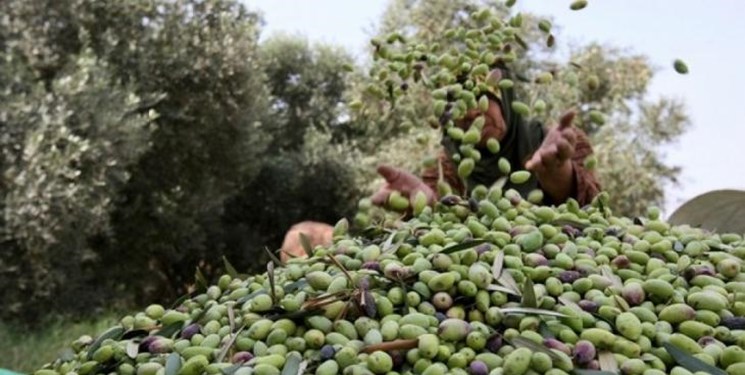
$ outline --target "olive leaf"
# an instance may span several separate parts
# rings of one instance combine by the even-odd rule
[[[162,337],[171,338],[178,332],[183,328],[184,322],[180,321],[182,322],[175,322],[171,324],[164,327],[154,334]]]
[[[282,266],[283,265],[282,261],[278,258],[277,257],[273,252],[268,249],[270,248],[264,247],[265,251],[273,262],[277,264],[278,266]]]
[[[698,372],[702,372],[714,375],[725,375],[728,373],[723,370],[708,364],[699,359],[692,356],[678,347],[668,342],[667,342],[662,345],[675,361],[676,363],[693,373]]]
[[[135,330],[131,330],[124,333],[121,338],[123,340],[131,339],[139,337],[144,337],[149,335],[149,331],[142,329],[137,329]]]
[[[297,370],[296,375],[300,375],[304,374],[306,369],[308,366],[308,362],[307,360],[303,360],[298,367],[298,372]]]
[[[555,338],[555,336],[551,330],[549,328],[545,321],[541,321],[539,324],[539,333],[545,338]]]
[[[164,375],[177,375],[182,365],[181,359],[179,353],[172,353],[166,358],[165,370]]]
[[[303,232],[299,233],[299,237],[301,245],[307,257],[310,258],[312,255],[312,248],[310,240]]]
[[[88,354],[87,359],[91,360],[94,353],[99,349],[103,342],[107,339],[111,339],[116,340],[120,338],[125,331],[124,327],[120,326],[115,326],[110,328],[101,334],[91,345],[88,350]]]
[[[513,295],[521,296],[520,288],[510,272],[503,272],[500,277],[497,281],[504,286],[511,290]]]
[[[620,277],[614,274],[612,270],[609,266],[605,265],[604,265],[600,267],[601,275],[611,281],[613,286],[619,288],[623,288],[623,283]]]
[[[239,304],[243,304],[248,301],[249,301],[255,297],[262,294],[268,294],[267,290],[261,289],[256,291],[238,299],[236,303]]]
[[[174,301],[171,306],[171,309],[174,309],[179,306],[188,299],[192,298],[198,294],[197,290],[192,292],[188,293],[181,296]]]
[[[557,317],[566,318],[570,318],[570,316],[550,310],[541,309],[533,308],[528,308],[516,307],[514,308],[500,308],[501,312],[506,315],[509,314],[520,314],[543,315]]]
[[[208,289],[209,284],[204,275],[199,267],[196,267],[195,275],[195,279],[197,288],[200,291],[204,291]]]
[[[522,302],[522,306],[529,308],[537,308],[538,306],[537,298],[535,292],[534,285],[530,277],[526,277],[523,289]]]
[[[282,370],[281,375],[295,375],[300,374],[300,366],[303,359],[297,352],[292,352],[287,355],[287,358]]]
[[[505,255],[503,251],[499,251],[495,257],[495,259],[492,268],[492,272],[494,280],[498,280],[501,277],[502,271],[504,264]]]
[[[576,220],[574,220],[566,218],[559,218],[552,221],[552,224],[556,226],[568,226],[581,230],[583,230],[589,227],[589,224]]]
[[[234,307],[231,303],[231,305],[229,305],[227,310],[230,332],[234,332],[235,328],[235,316]]]
[[[385,242],[381,245],[381,250],[384,252],[386,252],[392,245],[394,239],[397,233],[398,232],[392,232],[388,237]]]
[[[492,284],[493,285],[488,285],[486,289],[489,291],[497,291],[502,292],[508,294],[519,296],[520,294],[515,292],[514,290],[504,287]]]
[[[289,284],[285,285],[283,289],[285,293],[285,294],[294,292],[295,291],[301,289],[307,285],[307,280],[303,278],[303,279],[298,280]]]
[[[525,337],[518,336],[512,339],[507,340],[512,346],[519,347],[525,347],[529,349],[534,352],[541,352],[549,355],[552,359],[560,362],[561,358],[549,348],[541,344],[539,344]]]
[[[132,340],[131,340],[127,343],[126,348],[126,350],[127,356],[133,359],[135,359],[139,353],[139,342]]]
[[[603,351],[598,354],[598,360],[601,370],[605,371],[614,372],[618,372],[618,364],[615,357],[613,353],[608,351]]]
[[[245,324],[241,326],[241,327],[237,332],[233,333],[232,334],[231,338],[225,345],[221,350],[217,357],[217,361],[218,363],[222,362],[225,357],[230,349],[234,344],[238,337],[241,332],[245,329],[246,325]]]
[[[226,368],[224,368],[220,370],[223,375],[232,375],[238,371],[243,365],[242,363],[239,363],[235,364]]]
[[[222,257],[224,265],[224,266],[228,275],[232,278],[234,279],[239,278],[239,274],[237,271],[228,260],[225,256]]]
[[[470,240],[462,242],[458,244],[452,245],[442,250],[438,253],[447,254],[451,254],[460,251],[466,250],[488,242],[485,240],[478,239],[480,240]]]
[[[274,305],[276,305],[278,301],[277,300],[275,289],[275,281],[274,266],[272,262],[268,262],[267,265],[267,273],[270,285],[270,294],[273,306]]]

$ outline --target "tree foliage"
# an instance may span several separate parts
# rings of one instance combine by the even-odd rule
[[[220,254],[213,252],[213,240],[220,237],[226,202],[237,194],[260,173],[273,135],[266,123],[270,119],[269,88],[258,49],[259,18],[234,0],[143,1],[3,1],[0,33],[2,65],[1,92],[3,228],[2,277],[5,284],[20,287],[3,289],[2,298],[10,308],[2,313],[33,320],[29,311],[75,311],[89,308],[91,304],[140,303],[157,298],[175,297],[191,281],[198,262],[218,263]]]
[[[327,45],[312,45],[301,36],[277,35],[260,44],[261,19],[236,0],[131,0],[121,1],[59,0],[15,0],[0,3],[0,106],[2,193],[0,282],[19,288],[5,288],[0,295],[6,306],[1,315],[32,322],[46,313],[90,311],[94,306],[130,306],[176,298],[193,282],[195,267],[200,266],[208,277],[220,272],[223,255],[244,270],[263,268],[267,250],[276,251],[286,230],[297,221],[312,219],[331,223],[352,212],[360,193],[355,166],[348,162],[356,152],[346,141],[349,126],[343,102],[351,82],[347,76],[353,61],[346,51]]]
[[[0,268],[4,270],[3,277],[14,281],[18,288],[3,288],[3,299],[10,312],[20,313],[22,305],[44,301],[65,303],[53,297],[59,286],[64,285],[71,290],[90,289],[91,275],[84,271],[100,259],[89,240],[112,231],[109,214],[116,204],[117,191],[125,186],[131,175],[130,168],[146,150],[156,117],[152,111],[140,113],[139,108],[144,101],[129,88],[119,85],[111,86],[106,64],[87,53],[83,53],[49,83],[50,92],[40,83],[31,83],[24,89],[4,91],[0,97],[0,126],[4,134],[0,147],[3,157],[3,206],[2,233],[5,245],[0,253]]]
[[[343,96],[351,87],[348,78],[349,65],[353,63],[348,53],[332,46],[321,44],[311,45],[304,37],[279,34],[269,37],[259,48],[267,75],[270,115],[267,127],[274,140],[265,151],[267,158],[255,179],[245,185],[225,206],[224,226],[228,233],[215,242],[224,243],[224,247],[238,265],[248,267],[263,266],[268,259],[264,247],[274,252],[281,245],[285,232],[296,222],[311,220],[334,224],[342,217],[350,217],[363,191],[358,186],[358,168],[354,160],[359,160],[359,153],[348,140],[349,118]]]

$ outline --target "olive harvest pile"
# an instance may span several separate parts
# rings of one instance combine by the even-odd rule
[[[745,374],[745,242],[741,234],[709,232],[688,226],[670,226],[653,207],[641,218],[614,217],[604,192],[583,208],[574,199],[553,207],[538,205],[540,191],[525,197],[504,185],[507,179],[516,184],[528,179],[527,171],[514,170],[494,186],[476,186],[466,198],[442,192],[440,200],[430,207],[421,193],[411,200],[392,194],[390,209],[381,217],[367,198],[361,201],[356,219],[350,224],[345,218],[336,223],[331,246],[304,247],[308,255],[282,263],[275,256],[263,274],[241,275],[226,261],[227,272],[212,286],[197,272],[197,290],[169,306],[154,304],[139,312],[122,318],[118,324],[95,336],[82,336],[35,374],[210,375],[382,374],[563,375]],[[485,9],[472,14],[485,28],[448,32],[466,43],[466,50],[431,57],[434,46],[413,46],[405,55],[387,50],[389,43],[405,44],[401,34],[375,41],[380,85],[370,85],[370,91],[388,92],[392,98],[405,94],[408,84],[423,84],[432,91],[434,118],[447,135],[462,141],[459,173],[466,178],[471,163],[478,159],[477,143],[480,131],[457,132],[451,123],[467,110],[483,106],[482,92],[494,86],[508,89],[514,82],[489,80],[493,64],[509,63],[515,54],[509,43],[519,43],[520,18],[501,21]],[[515,112],[525,115],[546,103],[515,103]],[[540,20],[539,27],[553,44],[550,24]],[[574,11],[586,7],[586,1],[576,0],[570,6]],[[392,220],[396,211],[409,213],[406,219]],[[496,151],[500,144],[490,141],[488,149]],[[538,75],[539,80],[550,81],[550,75]]]
[[[433,207],[414,207],[418,214],[395,229],[384,229],[361,236],[350,236],[345,219],[336,224],[334,245],[315,248],[311,257],[292,259],[280,267],[270,262],[267,273],[246,277],[223,275],[217,283],[169,308],[154,304],[93,339],[87,335],[78,339],[60,359],[37,371],[36,375],[109,373],[146,375],[247,374],[660,374],[740,374],[745,370],[745,274],[740,266],[745,255],[745,242],[739,234],[711,234],[695,228],[668,226],[652,208],[646,217],[633,219],[614,217],[603,204],[607,196],[601,195],[588,207],[579,207],[574,200],[555,208],[533,205],[510,190],[495,189],[478,189],[470,200],[448,195]]]

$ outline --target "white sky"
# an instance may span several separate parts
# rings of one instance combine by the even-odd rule
[[[666,151],[668,162],[683,167],[682,186],[668,191],[668,202],[664,208],[668,215],[685,201],[707,191],[726,188],[745,189],[745,96],[737,89],[745,88],[745,17],[745,0],[590,0],[587,8],[580,12],[569,11],[570,0],[519,0],[517,8],[554,17],[556,25],[561,28],[559,43],[596,41],[626,48],[648,56],[660,70],[655,76],[650,89],[651,96],[665,95],[684,99],[693,125],[675,146]],[[356,56],[361,56],[368,41],[368,30],[377,23],[388,0],[243,0],[249,8],[262,10],[265,20],[264,37],[278,31],[303,34],[312,41],[321,41],[344,46]],[[671,66],[674,58],[683,58],[692,72],[687,76],[676,75]]]

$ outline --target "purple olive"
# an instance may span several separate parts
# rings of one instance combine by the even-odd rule
[[[620,256],[615,257],[612,262],[613,265],[620,269],[625,269],[629,267],[631,263],[631,262],[627,256],[623,255],[618,255]]]
[[[325,345],[321,348],[320,353],[321,359],[325,361],[331,359],[335,355],[336,351],[332,345]]]
[[[600,306],[598,303],[590,300],[582,300],[578,302],[578,304],[582,310],[583,310],[590,313],[596,313],[598,310]]]
[[[573,283],[573,282],[581,277],[580,273],[576,271],[570,270],[566,271],[564,271],[559,274],[558,277],[563,283]]]
[[[517,207],[522,201],[522,197],[518,196],[520,195],[516,195],[509,198],[510,202],[514,207]]]
[[[370,278],[366,276],[359,280],[358,285],[362,290],[369,290],[370,286]]]
[[[368,261],[370,262],[365,262],[362,266],[363,269],[373,270],[379,272],[381,270],[379,262],[373,261]]]
[[[545,346],[550,349],[554,349],[562,352],[568,355],[572,354],[570,349],[567,345],[560,341],[556,339],[552,338],[548,338],[544,339],[544,346]]]
[[[636,243],[638,240],[638,239],[631,235],[627,234],[625,236],[624,234],[622,241],[625,243],[632,244],[632,245]]]
[[[479,255],[480,255],[490,250],[491,249],[491,245],[489,243],[485,243],[476,247],[476,250]]]
[[[590,341],[584,340],[580,340],[575,344],[574,353],[574,357],[575,361],[579,364],[587,364],[595,358],[596,354],[596,349],[594,345]]]
[[[472,197],[468,199],[468,201],[469,209],[473,212],[478,212],[479,208],[479,204],[477,200],[474,198]]]
[[[636,282],[631,282],[623,287],[621,291],[622,297],[628,302],[630,306],[637,306],[644,302],[646,296],[641,284]]]
[[[530,253],[525,255],[525,265],[526,265],[530,267],[547,266],[549,263],[547,259],[544,256],[537,253]]]
[[[491,352],[493,353],[497,353],[501,348],[503,344],[503,340],[501,335],[498,333],[494,334],[488,338],[486,345],[486,349]]]
[[[146,336],[141,342],[140,340],[139,347],[140,351],[145,351],[149,352],[150,350],[149,348],[150,344],[157,340],[158,336]]]
[[[487,375],[489,374],[489,370],[487,366],[484,362],[478,360],[474,360],[469,366],[469,374],[474,375]]]
[[[715,275],[715,271],[713,267],[711,267],[704,265],[695,265],[688,268],[684,271],[684,277],[688,280],[692,279],[696,276],[702,275],[713,276]]]
[[[185,339],[190,340],[195,334],[199,333],[201,329],[200,325],[195,323],[187,326],[182,330],[181,335],[180,335],[182,339]]]
[[[404,355],[401,351],[395,350],[397,351],[388,352],[391,357],[393,363],[393,367],[395,368],[399,368],[404,365],[406,359]]]
[[[172,351],[173,347],[173,341],[169,339],[160,337],[154,340],[148,345],[148,350],[150,353],[157,354],[168,353]]]
[[[721,323],[721,325],[730,329],[735,330],[740,330],[745,329],[745,317],[738,317],[734,316],[732,317],[728,317],[722,318]]]
[[[237,352],[233,355],[232,359],[232,363],[244,363],[250,361],[254,357],[252,353],[245,351],[240,351],[242,352]]]
[[[440,203],[446,206],[453,206],[459,203],[461,199],[457,196],[453,195],[446,195],[440,199]]]
[[[572,238],[574,238],[581,235],[582,233],[581,231],[571,226],[567,225],[566,225],[562,227],[562,232]]]

